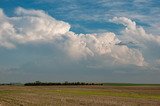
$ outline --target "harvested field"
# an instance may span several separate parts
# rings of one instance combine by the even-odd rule
[[[34,105],[43,106],[160,106],[160,86],[0,86],[0,106],[36,106]]]

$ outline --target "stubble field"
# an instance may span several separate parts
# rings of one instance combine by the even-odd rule
[[[0,86],[0,106],[160,106],[160,86],[95,86],[88,85],[84,86]]]

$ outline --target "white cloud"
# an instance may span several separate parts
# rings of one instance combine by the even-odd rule
[[[0,9],[0,46],[1,46],[9,48],[14,48],[15,46],[16,45],[12,44],[12,40],[14,36],[11,35],[14,35],[14,30],[13,25],[9,23],[7,19],[8,17],[5,16],[3,12],[4,11]]]
[[[137,26],[135,22],[125,17],[118,17],[120,18],[114,17],[111,21],[115,22],[116,23],[122,24],[127,27],[125,29],[122,33],[123,34],[122,39],[127,40],[131,40],[129,41],[134,42],[144,46],[147,46],[148,44],[148,42],[157,43],[159,46],[160,42],[160,36],[158,36],[146,33],[146,31],[142,28],[144,27],[138,26]]]
[[[17,16],[13,17],[6,17],[1,9],[0,18],[1,28],[0,32],[1,38],[1,46],[5,46],[6,47],[11,48],[15,46],[13,43],[14,42],[20,43],[33,42],[40,41],[44,41],[48,40],[53,39],[57,36],[64,34],[69,31],[70,27],[70,25],[69,24],[62,21],[58,21],[48,15],[43,11],[35,10],[26,10],[22,8],[17,8],[16,11]],[[13,40],[10,42],[8,41]]]
[[[43,11],[39,10],[27,10],[20,7],[16,9],[16,16],[12,17],[6,17],[2,10],[0,12],[0,21],[1,25],[0,34],[0,45],[1,47],[12,48],[16,47],[16,44],[19,44],[48,42],[55,45],[60,49],[68,56],[70,56],[70,59],[74,59],[78,60],[98,57],[100,58],[107,63],[114,64],[130,64],[138,66],[144,66],[145,62],[142,54],[139,50],[130,48],[125,45],[115,45],[121,42],[116,36],[114,33],[92,34],[74,34],[76,33],[70,31],[70,26],[67,22],[59,21],[50,16]],[[141,27],[137,27],[135,22],[133,22],[130,20],[126,18],[122,17],[123,18],[114,18],[113,21],[122,23],[124,25],[128,27],[125,29],[125,33],[132,34],[130,35],[140,34],[140,36],[147,37],[143,28]],[[139,37],[138,36],[134,37],[134,36],[131,38],[139,41]]]

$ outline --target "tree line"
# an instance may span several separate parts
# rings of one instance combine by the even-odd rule
[[[44,82],[36,81],[34,82],[26,83],[23,85],[28,86],[46,86],[59,85],[103,85],[103,83],[93,83],[79,82],[66,82],[68,81],[62,82]]]

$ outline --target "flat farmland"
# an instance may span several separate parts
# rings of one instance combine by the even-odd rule
[[[160,106],[160,86],[101,86],[91,85],[87,85],[85,86],[0,86],[0,106]]]

